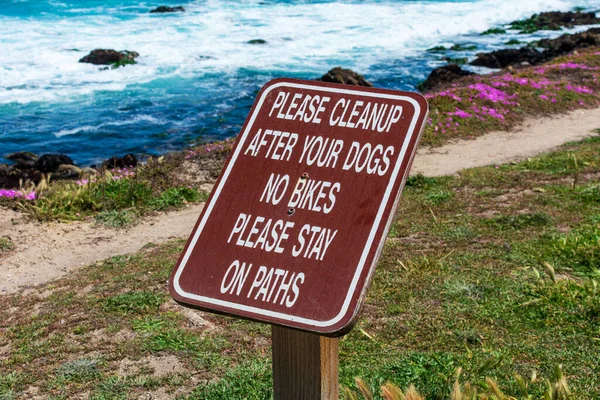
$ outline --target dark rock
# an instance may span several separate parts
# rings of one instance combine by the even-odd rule
[[[373,85],[369,82],[361,75],[349,69],[344,69],[340,67],[335,67],[328,72],[320,78],[321,81],[326,82],[345,84],[350,85],[372,87]]]
[[[456,64],[449,64],[435,69],[431,72],[427,79],[418,85],[419,90],[423,91],[423,92],[435,90],[448,85],[466,76],[474,75],[472,72],[466,71]]]
[[[98,174],[97,170],[91,167],[85,167],[81,169],[81,174],[84,176],[89,176],[87,177],[95,176]]]
[[[504,68],[515,65],[525,65],[524,63],[531,65],[537,65],[569,53],[575,50],[592,46],[600,46],[600,28],[592,28],[587,31],[575,34],[566,34],[554,39],[543,39],[532,43],[528,46],[517,49],[506,49],[495,51],[488,53],[478,53],[476,59],[469,64],[479,66],[491,68]],[[539,47],[545,49],[541,52],[533,47]]]
[[[167,6],[160,6],[150,11],[150,13],[161,13],[180,12],[185,12],[185,11],[184,7],[180,6],[173,7]]]
[[[12,153],[5,156],[6,159],[13,161],[17,163],[22,162],[32,162],[36,161],[38,157],[36,154],[29,152],[15,152],[17,153]]]
[[[467,63],[468,59],[469,58],[463,57],[454,58],[452,57],[443,57],[442,59],[448,63],[448,64],[452,64],[463,65]]]
[[[56,172],[54,173],[53,178],[58,179],[79,179],[82,173],[81,169],[74,165],[66,164],[61,164],[58,168]]]
[[[2,167],[4,168],[0,168],[0,188],[5,189],[19,189],[20,187],[27,186],[31,183],[36,184],[40,182],[42,175],[40,172],[33,169],[24,169],[7,166]]]
[[[135,63],[135,58],[139,57],[139,53],[131,51],[118,51],[110,49],[95,49],[86,56],[79,60],[80,63],[90,63],[96,65],[118,65],[131,64]]]
[[[23,169],[33,168],[34,163],[38,158],[36,154],[29,152],[18,152],[9,154],[4,157],[7,159],[15,162],[15,167]]]
[[[449,50],[444,46],[437,46],[430,48],[425,51],[429,52],[433,52],[435,53],[438,52],[443,52]]]
[[[246,43],[251,44],[265,44],[267,43],[266,40],[262,39],[252,39],[254,40],[250,40]]]
[[[506,30],[505,29],[497,28],[491,28],[481,33],[481,35],[490,35],[501,34],[505,34],[506,32]]]
[[[516,39],[511,39],[504,44],[506,45],[517,45],[522,43],[522,42]]]
[[[600,28],[593,28],[583,32],[571,35],[570,34],[566,34],[554,39],[543,39],[535,43],[538,47],[544,48],[544,57],[548,60],[568,53],[577,49],[600,45]]]
[[[469,64],[476,66],[481,66],[489,68],[504,68],[510,65],[519,64],[526,61],[532,65],[538,64],[545,61],[545,57],[538,51],[529,47],[524,47],[519,49],[507,49],[499,50],[488,53],[481,53],[477,54],[477,58]]]
[[[108,169],[112,169],[119,168],[117,169],[128,167],[135,167],[138,162],[137,158],[132,154],[128,154],[120,158],[114,157],[107,160],[103,163],[103,166]]]
[[[525,34],[535,32],[539,30],[558,30],[563,27],[570,28],[580,25],[591,25],[600,23],[600,18],[597,18],[595,12],[544,12],[539,14],[535,14],[531,17],[525,20],[515,21],[510,24],[511,28],[520,30],[520,32]]]
[[[455,51],[469,51],[476,50],[478,46],[474,45],[454,44],[450,49],[450,50]]]
[[[56,172],[61,164],[65,164],[74,165],[72,159],[66,155],[60,154],[45,154],[40,157],[35,161],[34,166],[35,169],[43,173]]]

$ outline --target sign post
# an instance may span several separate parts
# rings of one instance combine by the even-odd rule
[[[387,234],[415,153],[428,109],[427,101],[419,94],[368,88],[359,88],[316,82],[281,79],[270,82],[262,88],[236,142],[230,156],[171,276],[170,291],[174,299],[183,305],[273,324],[273,368],[276,399],[337,399],[337,339],[330,339],[347,333],[355,322]]]

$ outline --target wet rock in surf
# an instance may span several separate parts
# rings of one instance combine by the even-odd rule
[[[255,45],[258,44],[265,44],[267,43],[266,40],[262,39],[254,39],[250,40],[246,43]]]
[[[418,85],[418,89],[424,92],[429,91],[436,90],[442,87],[447,86],[463,77],[473,75],[474,73],[464,70],[458,64],[451,64],[436,68],[430,73],[427,79]]]
[[[139,57],[139,53],[132,51],[118,51],[110,49],[95,49],[86,56],[79,60],[80,63],[90,63],[96,65],[116,65],[135,64],[135,58]]]
[[[477,58],[470,63],[471,65],[480,66],[491,68],[505,68],[509,66],[526,63],[530,65],[536,65],[546,62],[575,50],[592,46],[600,46],[600,28],[592,28],[587,31],[575,34],[566,34],[554,39],[543,39],[533,43],[529,46],[518,49],[507,49],[499,50],[488,53],[481,53],[477,54]],[[535,46],[544,49],[541,53],[532,46]]]
[[[545,49],[543,54],[547,60],[567,54],[571,51],[592,46],[600,46],[600,28],[592,28],[587,31],[575,34],[566,34],[554,39],[543,39],[534,43],[538,46]]]
[[[344,69],[340,67],[336,67],[329,71],[319,79],[324,82],[337,83],[350,85],[371,87],[374,86],[361,75],[349,69]]]
[[[74,165],[74,163],[70,157],[66,155],[62,154],[45,154],[40,157],[35,161],[34,166],[35,169],[43,173],[56,172],[61,164]]]
[[[180,6],[173,7],[167,6],[160,6],[156,8],[151,10],[150,13],[164,13],[181,12],[185,12],[185,11],[184,7]]]
[[[595,12],[555,12],[544,12],[539,14],[535,14],[531,17],[527,19],[513,22],[510,25],[512,29],[519,29],[521,33],[526,34],[535,32],[539,30],[558,30],[563,27],[568,28],[572,28],[579,25],[591,25],[600,23],[600,18],[597,18]]]

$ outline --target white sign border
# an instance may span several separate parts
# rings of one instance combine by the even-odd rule
[[[199,301],[232,309],[270,317],[286,321],[300,323],[311,326],[323,328],[331,327],[341,320],[347,313],[351,300],[374,240],[376,233],[379,228],[394,185],[396,181],[408,147],[410,143],[421,112],[421,107],[417,101],[409,97],[383,93],[369,92],[309,85],[291,82],[279,81],[266,88],[257,104],[245,130],[238,140],[236,148],[218,186],[214,191],[211,201],[206,207],[203,217],[191,241],[174,277],[173,287],[178,295],[186,299]],[[406,101],[412,104],[415,108],[414,116],[410,124],[408,132],[382,200],[375,220],[344,302],[340,311],[334,318],[325,321],[306,318],[284,313],[266,310],[259,308],[189,293],[182,289],[179,282],[181,275],[211,213],[248,136],[258,114],[268,94],[273,90],[280,87],[285,87],[355,95],[387,99]],[[382,242],[387,238],[382,237]]]

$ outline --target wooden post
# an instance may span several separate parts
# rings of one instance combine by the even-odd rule
[[[274,400],[339,400],[338,348],[339,339],[331,338],[276,326],[272,326],[272,352],[273,368]]]

